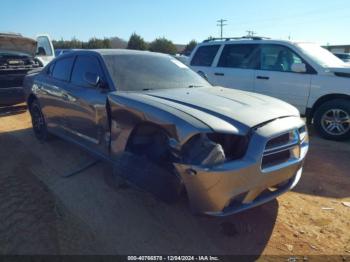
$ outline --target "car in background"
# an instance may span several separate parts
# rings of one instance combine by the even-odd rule
[[[239,212],[262,204],[273,199],[294,187],[301,177],[303,164],[309,145],[307,131],[297,109],[283,101],[262,95],[220,87],[214,87],[185,65],[172,56],[144,51],[102,49],[96,50],[71,52],[57,57],[40,72],[30,74],[26,76],[24,85],[35,136],[41,141],[46,141],[53,134],[79,145],[99,157],[118,164],[118,156],[126,152],[135,157],[126,170],[118,175],[165,200],[175,200],[182,191],[186,190],[193,212],[216,216],[224,216]]]
[[[350,138],[350,66],[346,64],[327,50],[316,44],[311,43],[274,40],[262,37],[240,37],[238,38],[216,39],[209,39],[197,45],[189,60],[190,67],[214,85],[222,86],[259,93],[278,98],[287,102],[298,108],[301,114],[307,116],[308,122],[313,124],[318,131],[325,139],[342,140]]]
[[[9,33],[0,33],[0,106],[8,106],[24,102],[24,95],[22,87],[23,80],[28,71],[35,69],[39,70],[54,58],[53,46],[49,37],[45,35],[37,36],[36,40],[25,37],[19,34]]]
[[[334,55],[346,63],[350,63],[350,53],[333,53]]]
[[[56,57],[63,54],[74,51],[77,51],[81,49],[55,49],[55,55]]]
[[[177,54],[177,55],[174,56],[176,59],[185,64],[189,63],[188,62],[189,56]]]

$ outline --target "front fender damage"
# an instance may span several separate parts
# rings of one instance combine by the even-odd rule
[[[115,97],[109,100],[110,105],[111,131],[111,151],[112,159],[117,157],[127,149],[128,142],[132,136],[135,129],[140,125],[147,123],[153,125],[167,134],[168,139],[166,144],[149,143],[151,144],[163,147],[161,153],[167,148],[171,157],[156,164],[162,167],[166,166],[173,175],[180,178],[182,183],[186,189],[190,204],[194,211],[218,210],[220,207],[216,203],[221,201],[211,201],[206,193],[221,181],[221,176],[212,172],[214,168],[233,160],[241,158],[245,153],[248,142],[248,136],[243,134],[239,134],[218,133],[208,127],[202,126],[202,124],[193,119],[190,123],[183,118],[190,116],[175,115],[166,108],[160,109],[152,105],[142,103],[134,100],[130,101],[124,97]],[[161,184],[154,179],[144,180],[138,174],[133,177],[132,172],[128,172],[126,179],[132,182],[136,179],[137,186],[157,196],[159,191],[155,186],[156,183]],[[148,155],[158,150],[142,151],[143,157],[153,158]],[[154,183],[154,185],[146,184],[141,183]],[[136,140],[142,142],[144,138]],[[163,162],[168,160],[168,164]]]

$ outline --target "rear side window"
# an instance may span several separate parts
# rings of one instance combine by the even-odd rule
[[[210,67],[220,47],[220,45],[212,45],[208,46],[202,46],[198,48],[191,62],[191,65],[194,66],[205,66]]]
[[[221,55],[218,65],[218,67],[238,68],[249,69],[256,69],[258,64],[258,45],[252,44],[231,44],[225,46]]]
[[[69,81],[71,71],[74,60],[74,57],[68,57],[56,61],[54,66],[52,75],[54,79],[65,81]]]
[[[72,83],[81,86],[89,86],[84,79],[85,79],[85,74],[88,73],[93,73],[101,77],[102,77],[102,71],[100,65],[100,64],[97,58],[93,56],[78,56],[73,69],[71,80]]]

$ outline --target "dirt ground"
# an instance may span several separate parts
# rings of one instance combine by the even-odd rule
[[[335,254],[350,255],[350,207],[345,206],[343,202],[350,202],[350,142],[337,142],[325,141],[312,134],[310,150],[302,179],[296,188],[275,200],[257,208],[226,218],[199,217],[192,215],[185,200],[172,206],[159,201],[148,194],[132,188],[116,189],[111,182],[111,167],[106,163],[101,162],[80,174],[69,178],[61,177],[94,158],[83,150],[60,139],[41,144],[34,138],[28,113],[11,114],[0,116],[0,254],[178,254],[222,254],[281,255],[310,255]]]

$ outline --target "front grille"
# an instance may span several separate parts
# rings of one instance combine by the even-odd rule
[[[287,151],[284,151],[277,153],[264,156],[262,160],[262,167],[274,166],[280,164],[289,160],[291,156],[290,150],[285,150]]]
[[[9,73],[9,72],[0,71],[0,88],[21,87],[19,86],[22,86],[24,78],[26,75],[28,70],[20,70],[18,71]]]
[[[266,146],[267,149],[277,147],[275,146],[279,146],[285,144],[287,144],[288,143],[290,138],[290,134],[288,133],[281,135],[268,141],[268,142]]]
[[[292,130],[288,132],[284,133],[269,140],[266,145],[263,155],[262,159],[261,166],[262,171],[271,171],[275,168],[281,165],[286,163],[291,160],[300,158],[300,152],[301,144],[306,136],[306,127],[301,128]]]

